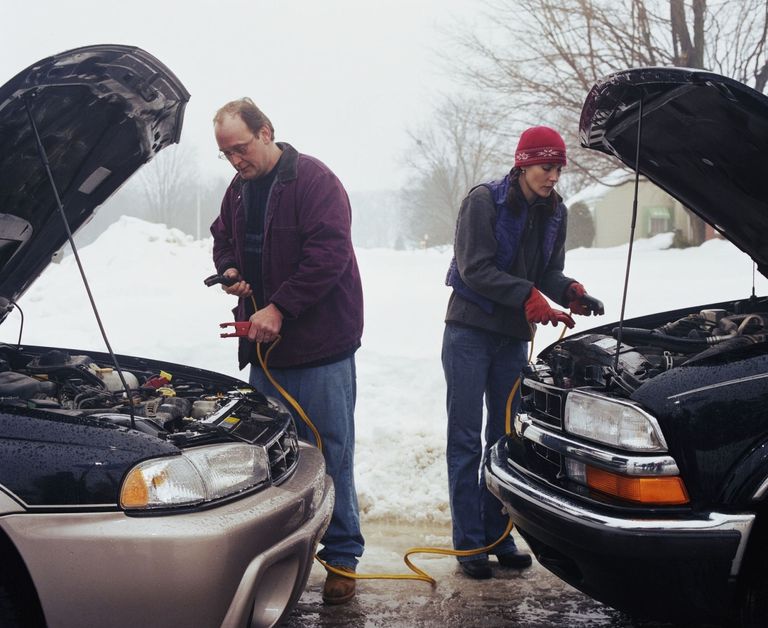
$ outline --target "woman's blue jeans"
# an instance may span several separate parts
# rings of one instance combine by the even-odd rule
[[[354,449],[355,439],[354,410],[356,398],[356,369],[354,355],[346,359],[331,364],[308,368],[270,369],[275,380],[298,401],[321,436],[327,472],[333,480],[335,488],[335,503],[331,521],[327,530],[321,541],[323,548],[317,555],[331,565],[355,568],[364,548],[364,540],[360,530],[359,511],[354,479]],[[283,400],[281,395],[268,380],[259,366],[255,365],[251,368],[249,382],[264,394]],[[299,436],[313,444],[315,440],[311,431],[290,406],[285,403],[294,416]]]
[[[502,511],[502,505],[488,490],[485,484],[482,464],[489,449],[505,432],[505,405],[512,388],[527,360],[528,342],[475,328],[447,323],[444,332],[442,351],[442,360],[447,386],[447,457],[450,503],[452,518],[454,548],[461,550],[475,549],[491,544],[502,535],[509,519]],[[509,536],[491,552],[498,555],[513,552],[516,548],[513,538]],[[457,559],[463,561],[487,557],[487,553]],[[487,411],[483,444],[483,398]],[[513,416],[519,404],[519,391],[513,403]]]

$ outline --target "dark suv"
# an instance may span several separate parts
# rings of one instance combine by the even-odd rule
[[[334,491],[319,450],[297,439],[292,416],[278,400],[267,398],[240,380],[199,369],[147,359],[57,347],[26,347],[20,343],[0,345],[0,626],[220,627],[272,626],[292,608],[306,584],[317,543],[329,523]],[[161,149],[179,140],[187,92],[170,70],[145,51],[127,46],[101,45],[72,50],[35,63],[0,88],[0,319],[5,320],[19,298],[68,239],[62,213],[73,231],[83,224],[106,198]]]
[[[486,482],[504,505],[540,562],[567,582],[603,602],[637,615],[700,622],[768,623],[768,574],[763,566],[768,544],[768,301],[747,294],[743,300],[700,305],[602,326],[570,337],[546,348],[524,374],[522,411],[514,421],[513,432],[496,443],[486,468]],[[583,106],[580,130],[582,145],[614,156],[667,191],[752,257],[761,273],[768,270],[768,98],[737,81],[699,70],[647,67],[614,74],[594,85]]]

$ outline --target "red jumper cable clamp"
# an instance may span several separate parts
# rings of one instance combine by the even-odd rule
[[[231,333],[221,333],[220,338],[235,337],[244,337],[248,336],[249,329],[251,324],[250,321],[239,321],[237,322],[228,322],[219,324],[220,328],[234,327],[235,331]]]

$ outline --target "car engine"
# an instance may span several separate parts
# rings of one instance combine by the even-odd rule
[[[74,355],[65,350],[24,351],[9,345],[0,345],[0,405],[89,418],[140,431],[182,445],[219,437],[224,432],[232,433],[233,437],[250,442],[261,440],[268,432],[284,428],[288,420],[285,408],[248,387],[237,388],[238,381],[211,373],[186,368],[182,373],[148,370],[148,362],[132,359],[128,369],[121,369],[125,384],[114,367],[100,364],[90,355]]]
[[[679,366],[704,362],[764,343],[768,340],[768,312],[737,314],[724,309],[706,309],[676,319],[651,329],[631,327],[614,328],[610,335],[594,333],[563,340],[541,355],[537,364],[528,367],[526,377],[564,389],[576,387],[589,386],[607,389],[626,397],[645,382],[663,372]],[[620,334],[621,346],[617,359],[616,351]]]

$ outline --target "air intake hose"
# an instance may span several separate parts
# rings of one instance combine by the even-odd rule
[[[649,330],[641,328],[622,328],[622,341],[632,345],[638,344],[655,346],[664,349],[681,353],[693,353],[702,351],[712,344],[705,339],[682,338],[668,335],[653,330]],[[614,328],[611,333],[614,337],[618,338],[619,328]]]

